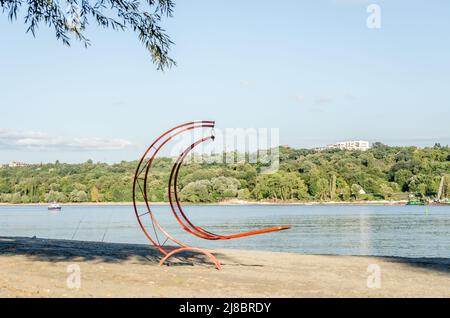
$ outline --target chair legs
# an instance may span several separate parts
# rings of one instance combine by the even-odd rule
[[[203,254],[207,256],[214,264],[216,268],[216,269],[220,270],[221,268],[221,264],[220,262],[214,255],[207,251],[199,248],[189,247],[183,247],[174,250],[169,253],[163,258],[162,258],[160,262],[160,266],[164,265],[165,262],[171,257],[178,253],[186,251],[190,251]]]

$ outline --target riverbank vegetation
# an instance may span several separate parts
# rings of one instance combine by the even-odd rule
[[[443,197],[450,197],[450,148],[437,145],[429,148],[405,147],[391,147],[376,142],[370,150],[364,151],[294,149],[287,147],[280,147],[280,167],[277,173],[269,174],[262,174],[260,164],[245,164],[191,163],[182,168],[179,183],[179,190],[182,201],[197,203],[207,203],[233,199],[261,201],[323,201],[386,200],[407,199],[410,194],[421,196],[435,197],[440,187],[441,181],[444,175]],[[137,162],[124,162],[113,164],[88,162],[80,164],[53,163],[0,169],[0,202],[5,203],[71,202],[132,202],[132,182]],[[155,161],[155,168],[149,178],[149,199],[156,202],[167,201],[166,187],[173,162],[170,158],[160,158]]]

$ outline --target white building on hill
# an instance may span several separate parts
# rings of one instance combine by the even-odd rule
[[[333,144],[327,146],[326,149],[333,149],[352,150],[356,150],[365,151],[369,149],[370,149],[370,144],[368,141],[364,141],[358,140],[360,141],[346,141],[340,142]]]
[[[26,167],[31,165],[31,164],[20,162],[13,161],[8,164],[0,164],[0,168],[5,168],[9,167],[9,168]]]

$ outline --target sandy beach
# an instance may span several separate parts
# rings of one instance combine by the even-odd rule
[[[221,250],[213,251],[223,264],[223,269],[219,272],[201,256],[186,253],[170,262],[169,266],[159,266],[160,255],[152,248],[145,245],[105,243],[10,237],[0,237],[0,297],[450,297],[450,258],[411,258],[311,255],[251,251]],[[80,269],[80,288],[73,287],[73,275]],[[373,283],[373,275],[378,267],[380,275],[379,286]]]

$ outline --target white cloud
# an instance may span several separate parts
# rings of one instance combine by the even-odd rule
[[[0,149],[27,150],[58,150],[81,151],[102,151],[119,150],[133,146],[133,143],[127,140],[118,138],[111,139],[101,138],[80,138],[72,137],[52,136],[41,132],[29,131],[15,131],[3,129],[0,129]]]
[[[320,106],[331,103],[333,101],[332,98],[325,96],[320,96],[322,97],[318,97],[314,100],[314,104]]]
[[[250,85],[250,82],[247,80],[241,80],[240,79],[239,84],[246,87]]]
[[[296,95],[292,96],[292,99],[297,102],[300,103],[304,102],[305,98],[303,95]]]

